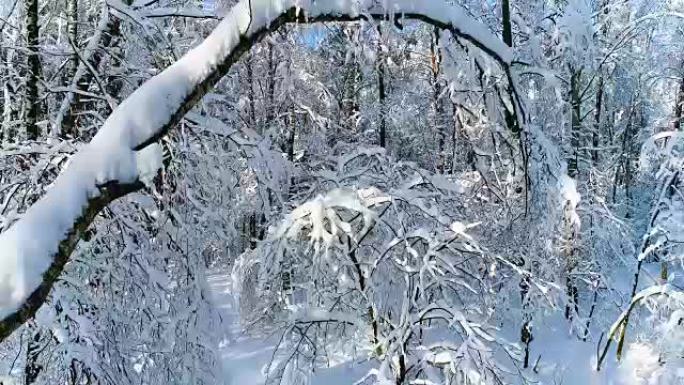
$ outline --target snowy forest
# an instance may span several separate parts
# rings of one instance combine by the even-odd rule
[[[684,385],[684,0],[0,0],[0,385],[118,385]]]

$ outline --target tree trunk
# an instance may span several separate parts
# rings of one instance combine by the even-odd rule
[[[673,128],[677,131],[681,130],[682,126],[682,122],[684,119],[684,76],[681,80],[676,99],[676,102],[674,114]]]
[[[67,24],[67,35],[73,47],[78,47],[78,0],[67,0],[66,10]],[[75,115],[74,111],[69,111],[65,116],[62,125],[60,136],[64,138],[77,136],[77,131],[75,127]],[[79,64],[79,58],[75,48],[67,68],[65,77],[66,82],[70,82],[75,78]],[[79,94],[74,92],[72,108],[79,103]]]
[[[441,62],[442,58],[439,49],[439,37],[440,30],[435,27],[430,47],[431,69],[431,80],[433,92],[433,98],[432,102],[434,111],[434,118],[433,123],[437,134],[438,146],[437,170],[443,174],[445,165],[444,153],[445,149],[445,138],[444,125],[442,124],[443,112],[443,107],[440,98],[443,90],[439,78],[441,70]]]
[[[581,112],[580,89],[581,70],[579,71],[573,69],[571,72],[570,93],[571,115],[570,153],[567,162],[567,167],[568,175],[572,178],[577,178],[579,173],[579,159],[581,128]]]
[[[513,47],[513,42],[512,27],[510,13],[510,0],[502,0],[502,35],[504,43],[510,47]],[[518,123],[515,108],[514,106],[511,110],[504,108],[504,116],[507,126],[511,132],[520,136],[521,128]],[[508,83],[507,92],[509,95],[513,95],[512,85]],[[510,103],[514,103],[512,99]]]
[[[121,58],[125,57],[124,46],[125,39],[121,30],[122,26],[121,19],[113,15],[111,16],[107,15],[102,16],[110,18],[107,25],[106,32],[102,37],[101,46],[107,48],[107,51],[113,50],[117,51],[117,55],[112,55],[112,67],[117,68],[123,65]],[[107,82],[107,92],[115,97],[119,95],[125,83],[121,78],[111,78]],[[91,62],[93,68],[97,69],[102,61],[105,51],[101,50],[97,50],[93,55]],[[87,88],[92,81],[92,74],[86,72],[82,82],[83,86]],[[125,4],[129,5],[133,2],[130,0],[124,0]],[[108,12],[106,6],[103,12]]]
[[[617,167],[613,188],[613,202],[617,199],[617,189],[620,185],[624,188],[625,198],[631,199],[631,185],[633,176],[632,163],[632,159],[636,157],[634,145],[635,139],[638,129],[638,124],[635,124],[637,104],[634,101],[628,116],[626,125],[622,139],[622,146],[620,156],[621,160]],[[630,213],[626,212],[626,217],[630,217]]]
[[[75,70],[69,80],[71,88],[78,90],[88,90],[93,80],[93,75],[87,68],[84,60],[88,62],[90,67],[97,70],[106,54],[105,50],[110,54],[111,60],[110,67],[115,68],[121,65],[122,48],[121,23],[119,18],[110,16],[107,7],[103,7],[98,24],[87,46],[83,50],[80,59],[75,51],[72,61],[75,65]],[[67,137],[70,130],[73,137],[78,135],[76,116],[82,111],[90,108],[77,92],[68,92],[59,109],[59,113],[55,120],[53,127],[53,133],[62,137]],[[116,98],[120,94],[124,81],[118,77],[107,77],[105,83],[106,92]],[[77,27],[71,41],[77,36]]]
[[[275,93],[276,75],[277,67],[274,60],[274,56],[275,46],[272,41],[268,41],[268,75],[266,80],[267,82],[267,97],[266,114],[265,112],[266,120],[265,124],[267,129],[274,122],[272,122],[275,117],[276,108],[275,107]]]
[[[247,79],[247,94],[249,106],[249,117],[248,124],[252,126],[251,128],[256,129],[256,122],[255,99],[254,89],[253,58],[253,54],[249,52],[245,65],[246,65]]]
[[[5,67],[4,72],[7,80],[3,83],[3,99],[2,122],[2,141],[7,142],[11,142],[16,140],[17,132],[15,121],[18,115],[16,105],[18,105],[16,95],[18,86],[12,79],[11,73],[9,68],[16,64],[16,50],[7,48],[3,54],[3,58]],[[19,31],[13,30],[7,39],[7,43],[16,45],[19,38]]]
[[[25,101],[28,106],[26,113],[25,120],[27,136],[28,140],[37,140],[40,134],[40,130],[37,124],[41,119],[41,112],[38,88],[39,79],[41,75],[41,67],[39,53],[39,37],[38,14],[39,13],[38,0],[26,0],[26,26],[27,52],[27,60],[28,76],[26,84],[26,88]]]
[[[452,116],[453,120],[452,141],[451,164],[451,174],[455,174],[456,170],[456,153],[458,132],[460,128],[460,122],[458,118],[458,108],[456,103],[452,102]]]
[[[296,133],[296,115],[294,101],[291,106],[290,111],[288,115],[289,135],[287,149],[287,157],[290,162],[294,162],[295,147]]]
[[[347,134],[355,132],[357,127],[357,119],[360,111],[359,98],[359,85],[362,83],[360,63],[355,51],[348,46],[356,45],[356,39],[360,28],[356,25],[352,25],[345,28],[346,41],[348,45],[347,50],[352,49],[352,54],[348,55],[349,61],[345,63],[343,93],[342,106],[342,113],[340,117],[340,128],[346,128]],[[334,142],[334,138],[330,138]]]
[[[510,0],[502,0],[502,8],[503,30],[503,39],[504,43],[510,47],[514,46],[513,45],[513,41],[510,14]]]
[[[403,353],[399,355],[398,362],[398,372],[396,380],[396,384],[398,385],[402,385],[405,383],[407,372],[405,353],[404,355]]]
[[[594,165],[598,165],[599,159],[600,133],[601,131],[601,120],[603,104],[604,90],[604,79],[602,75],[600,75],[598,81],[594,115],[594,129],[592,133],[592,162]]]
[[[579,180],[579,162],[581,130],[581,111],[580,90],[581,70],[571,69],[570,99],[571,109],[571,116],[570,151],[567,161],[567,166],[568,176],[576,180]],[[577,285],[573,276],[575,268],[578,264],[577,259],[577,249],[576,245],[577,239],[576,229],[572,219],[566,214],[565,220],[564,243],[564,250],[566,266],[565,270],[566,278],[566,285],[567,303],[565,311],[565,315],[566,319],[571,320],[574,314],[578,312],[579,308],[579,294]]]
[[[386,148],[387,139],[386,126],[386,87],[385,83],[386,69],[386,59],[383,51],[382,36],[382,30],[381,25],[378,25],[379,39],[377,58],[378,62],[378,87],[380,116],[379,131],[379,145],[384,148]]]

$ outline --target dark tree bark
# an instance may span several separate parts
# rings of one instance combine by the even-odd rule
[[[434,118],[433,123],[437,134],[438,146],[437,170],[443,174],[445,167],[445,149],[446,137],[445,128],[443,122],[444,109],[442,101],[440,100],[443,90],[443,86],[439,78],[440,77],[442,56],[439,48],[440,30],[434,27],[433,35],[430,47],[431,69],[431,84],[433,92],[432,101],[434,112]]]
[[[531,320],[527,320],[523,325],[521,329],[521,342],[525,345],[525,350],[523,364],[523,368],[529,368],[530,349],[530,345],[533,339],[533,336],[531,326]]]
[[[510,9],[510,0],[502,0],[502,27],[503,31],[502,34],[504,43],[510,47],[513,47],[513,39]],[[504,117],[507,125],[510,131],[517,135],[519,135],[521,131],[521,127],[519,126],[515,111],[516,110],[510,111],[506,108],[504,108]],[[512,92],[512,87],[509,83],[507,91],[510,95]]]
[[[399,385],[403,385],[405,382],[407,375],[407,371],[405,355],[400,353],[398,361],[398,371],[396,380],[396,384]]]
[[[342,135],[348,135],[355,132],[357,128],[357,120],[360,110],[359,96],[360,86],[362,82],[362,74],[359,60],[354,49],[348,57],[349,60],[344,63],[344,79],[342,87],[342,91],[341,112],[339,120],[339,128],[347,131],[338,133]],[[343,32],[345,47],[347,51],[352,46],[356,44],[356,36],[359,32],[359,25],[351,25],[344,27]],[[336,139],[329,136],[329,141],[332,145]]]
[[[245,63],[246,69],[247,81],[246,79],[247,87],[247,95],[249,106],[249,119],[248,123],[254,127],[256,126],[256,116],[255,101],[254,84],[253,63],[254,59],[252,53],[250,53]]]
[[[615,202],[617,198],[617,192],[619,187],[624,188],[625,198],[632,199],[631,185],[633,181],[634,165],[634,161],[638,156],[638,146],[636,146],[636,140],[638,135],[639,127],[644,117],[640,106],[637,101],[633,101],[631,106],[626,125],[622,135],[622,141],[620,153],[620,160],[617,167],[613,184],[612,199]],[[624,214],[629,218],[631,214],[629,211]],[[640,118],[639,122],[634,121]]]
[[[382,30],[381,25],[378,25],[379,39],[377,58],[378,62],[377,66],[378,76],[378,90],[380,110],[379,119],[379,145],[385,149],[387,144],[386,103],[386,86],[385,82],[386,72],[386,60],[382,46]]]
[[[454,174],[456,171],[456,161],[457,143],[458,133],[461,127],[460,121],[458,117],[458,108],[456,104],[452,100],[452,117],[453,121],[452,140],[451,165],[451,174]]]
[[[594,129],[592,133],[592,149],[591,156],[593,164],[597,165],[600,157],[598,148],[601,142],[602,120],[603,109],[605,108],[604,95],[605,90],[604,70],[603,66],[599,66],[598,70],[597,92],[595,100],[594,123]],[[602,24],[601,31],[601,36],[603,39],[607,38],[608,28],[607,16],[610,8],[608,6],[609,0],[604,0],[601,5],[603,12],[599,13],[599,24]]]
[[[682,129],[682,122],[684,119],[684,76],[680,82],[680,83],[676,99],[676,103],[674,113],[673,129],[678,131]]]
[[[78,0],[67,0],[66,12],[67,22],[67,34],[69,39],[76,45],[78,41],[78,9]],[[69,68],[68,72],[71,76],[69,78],[73,77],[77,69],[79,60],[78,55],[74,52],[72,55],[71,60],[69,64]]]
[[[502,0],[502,8],[503,30],[503,40],[509,47],[513,47],[513,41],[511,21],[510,14],[510,0]]]
[[[571,117],[570,152],[567,161],[567,167],[568,175],[572,178],[577,178],[579,171],[579,165],[581,129],[581,109],[580,90],[581,70],[571,69],[570,95]]]
[[[574,179],[579,179],[579,164],[582,129],[581,112],[580,86],[582,71],[571,68],[570,96],[571,118],[570,149],[567,160],[567,166],[568,176]],[[565,246],[566,269],[565,267],[567,303],[565,310],[565,316],[570,321],[579,310],[579,293],[576,281],[574,277],[574,271],[578,263],[577,249],[576,245],[577,237],[574,227],[569,218],[565,218],[566,223]]]
[[[276,77],[277,66],[274,58],[275,44],[269,40],[268,45],[268,75],[266,80],[267,82],[267,102],[265,115],[266,119],[265,125],[267,127],[272,124],[275,117],[276,109],[275,103]]]
[[[595,104],[594,119],[594,127],[592,133],[592,149],[591,156],[593,164],[597,165],[599,161],[599,148],[600,144],[601,122],[603,103],[604,93],[604,79],[601,74],[598,79],[597,92]]]
[[[107,50],[99,50],[94,53],[92,57],[92,67],[97,69],[105,56],[109,51],[113,51],[117,54],[111,56],[113,69],[122,66],[121,60],[124,56],[123,47],[125,39],[122,34],[122,20],[111,14],[107,27],[106,32],[103,36],[101,44]],[[117,77],[108,77],[107,86],[107,91],[110,95],[117,96],[119,95],[124,84],[123,80]],[[84,76],[84,78],[81,83],[83,87],[88,88],[92,82],[92,74],[88,71]],[[129,6],[132,0],[123,0]]]
[[[18,133],[14,121],[18,119],[17,104],[21,104],[16,102],[17,98],[16,94],[19,87],[10,74],[10,67],[17,64],[16,53],[14,49],[0,49],[5,67],[3,70],[3,74],[6,80],[3,85],[2,89],[3,93],[2,98],[3,103],[2,110],[2,128],[0,134],[0,141],[5,141],[10,142],[15,141]],[[12,44],[17,44],[18,36],[17,32],[8,42]]]
[[[290,110],[288,117],[289,135],[287,149],[287,157],[290,162],[294,162],[295,147],[296,133],[296,115],[294,101],[291,105]]]
[[[65,80],[70,83],[76,75],[79,65],[79,58],[76,52],[78,45],[78,0],[67,0],[66,8],[67,26],[67,34],[74,48],[74,52],[67,67]],[[63,119],[60,135],[64,138],[77,136],[77,131],[75,128],[75,113],[70,109]],[[79,104],[79,94],[75,92],[73,96],[74,100],[71,107]]]
[[[79,57],[75,46],[72,61],[75,66],[73,74],[68,78],[70,83],[77,91],[88,90],[95,79],[91,70],[84,70],[88,67],[98,70],[103,59],[109,54],[111,58],[111,67],[115,68],[121,65],[122,47],[123,42],[120,19],[109,14],[105,7],[102,12],[98,29],[102,29],[95,50],[88,58]],[[79,136],[77,116],[80,112],[94,107],[91,101],[74,92],[61,103],[66,103],[64,116],[55,123],[60,130],[60,137]],[[106,76],[105,88],[106,92],[116,98],[120,93],[124,83],[122,79],[117,76]],[[78,30],[76,27],[74,36],[70,36],[72,43],[76,44],[76,39]],[[130,0],[126,0],[127,5]],[[87,59],[87,64],[83,60]],[[101,26],[102,22],[106,25]]]
[[[27,50],[27,62],[28,74],[26,84],[26,89],[25,100],[28,106],[25,117],[27,137],[30,140],[37,140],[40,134],[40,130],[37,124],[41,118],[41,107],[39,97],[38,85],[41,74],[41,66],[39,54],[39,28],[38,24],[39,12],[38,0],[26,0],[26,28]]]

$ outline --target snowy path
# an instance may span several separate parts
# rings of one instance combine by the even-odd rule
[[[272,358],[273,350],[279,338],[277,334],[269,338],[263,339],[247,336],[242,333],[232,291],[231,278],[227,268],[219,269],[209,272],[207,278],[208,284],[211,289],[213,302],[222,317],[223,333],[216,333],[222,336],[219,346],[219,352],[223,367],[224,381],[225,385],[260,385],[264,383],[265,379],[264,371]],[[319,369],[312,378],[311,385],[349,385],[366,374],[370,368],[368,363],[361,363],[347,362],[332,368]]]
[[[264,372],[272,357],[274,347],[280,336],[276,334],[268,338],[258,338],[245,335],[241,330],[232,290],[231,278],[227,268],[219,269],[209,272],[207,279],[214,303],[222,318],[223,333],[216,333],[222,337],[219,343],[219,352],[223,367],[224,381],[225,385],[263,385],[265,380]],[[540,384],[552,384],[561,383],[571,385],[617,385],[614,363],[609,361],[603,371],[599,373],[593,371],[595,348],[595,344],[581,342],[575,338],[569,337],[568,333],[559,326],[564,324],[563,319],[557,319],[545,328],[541,328],[539,340],[552,342],[544,344],[534,344],[535,355],[541,355],[549,365],[542,369],[539,374]],[[349,385],[365,375],[371,367],[368,362],[362,363],[346,362],[335,367],[318,369],[312,378],[311,385]]]
[[[263,384],[264,380],[263,370],[270,361],[273,351],[274,342],[269,340],[262,340],[242,335],[232,290],[231,277],[227,270],[223,271],[212,271],[207,278],[212,294],[214,303],[221,316],[224,329],[223,337],[219,344],[220,358],[222,362],[225,381],[225,385],[250,384]]]

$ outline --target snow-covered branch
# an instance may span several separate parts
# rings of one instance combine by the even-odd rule
[[[45,300],[53,284],[58,277],[80,237],[101,210],[114,200],[143,187],[141,172],[156,169],[158,156],[140,156],[137,152],[151,153],[147,149],[157,142],[206,94],[243,54],[267,34],[286,23],[300,23],[350,21],[369,19],[394,20],[405,18],[420,20],[449,31],[458,38],[475,46],[498,62],[508,75],[512,58],[511,50],[483,25],[469,17],[463,9],[437,1],[397,0],[376,1],[304,0],[254,0],[239,2],[209,36],[177,62],[145,83],[116,108],[90,143],[77,154],[46,195],[26,211],[23,217],[0,236],[0,341],[33,315]]]
[[[633,297],[628,307],[618,318],[613,324],[609,330],[605,346],[601,354],[598,358],[597,365],[597,370],[600,370],[612,342],[616,337],[617,333],[627,327],[627,323],[630,315],[638,305],[642,303],[647,299],[658,296],[663,296],[670,297],[679,303],[684,302],[684,293],[674,290],[672,286],[665,284],[667,285],[652,286],[637,293]],[[617,342],[621,345],[624,343],[624,333],[623,332]]]
[[[142,13],[144,17],[151,18],[178,17],[194,18],[203,19],[216,19],[219,17],[214,13],[205,11],[201,9],[195,8],[155,8],[148,11]]]

